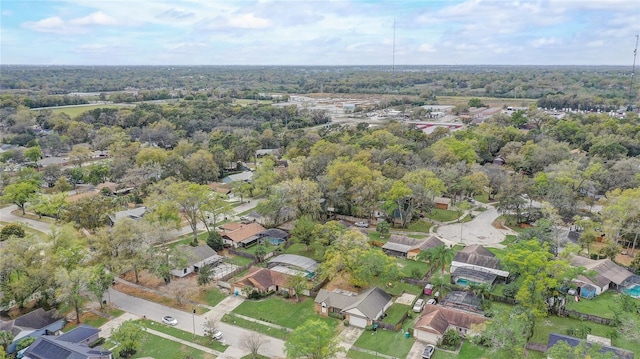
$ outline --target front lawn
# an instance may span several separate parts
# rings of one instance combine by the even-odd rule
[[[227,294],[226,294],[222,292],[218,289],[214,287],[202,292],[202,296],[201,300],[205,303],[210,306],[215,306],[227,297]]]
[[[365,349],[371,350],[375,352],[384,354],[398,358],[406,358],[414,342],[413,338],[405,338],[405,330],[394,331],[378,330],[376,331],[365,331],[354,344],[354,346]]]
[[[387,316],[383,320],[384,323],[395,325],[400,322],[402,318],[411,308],[410,306],[401,304],[393,303],[386,312]]]
[[[212,340],[208,338],[188,332],[157,322],[146,319],[142,319],[137,321],[141,326],[161,332],[177,338],[198,344],[221,352],[225,351],[227,347],[218,341]],[[168,357],[166,356],[158,356],[161,357]]]
[[[410,223],[408,227],[408,231],[415,232],[417,232],[430,233],[430,229],[433,225],[434,224],[429,221],[427,221],[422,219],[415,222]]]
[[[425,262],[414,260],[402,259],[398,259],[397,262],[400,268],[401,272],[404,276],[414,278],[421,279],[429,270],[429,264]],[[413,275],[419,273],[420,273],[419,278]]]
[[[232,312],[288,328],[294,329],[301,325],[309,318],[320,318],[333,327],[337,326],[339,321],[332,318],[322,318],[317,315],[314,310],[314,302],[312,298],[305,298],[302,302],[297,303],[293,300],[288,300],[278,297],[273,296],[262,300],[256,301],[246,300]]]
[[[224,315],[222,319],[224,322],[243,328],[261,333],[278,339],[285,340],[287,339],[289,333],[285,330],[281,330],[277,329],[258,323],[241,318],[233,315],[233,313],[229,313]]]
[[[213,354],[209,354],[183,344],[162,338],[158,336],[145,332],[144,331],[140,344],[140,348],[136,354],[132,358],[184,358],[189,357],[195,359],[213,359],[217,357]]]
[[[446,210],[435,208],[430,211],[425,213],[425,217],[440,222],[447,222],[455,220],[460,216],[460,212],[458,211]]]

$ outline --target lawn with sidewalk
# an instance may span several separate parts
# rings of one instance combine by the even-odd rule
[[[201,336],[185,331],[157,322],[146,319],[141,319],[137,321],[135,321],[144,327],[167,334],[176,338],[195,343],[202,346],[222,352],[226,350],[228,346],[224,345],[218,341],[212,340],[208,338]]]
[[[147,332],[144,332],[140,343],[140,347],[137,353],[131,358],[182,358],[205,359],[214,359],[216,356],[185,345],[180,343],[165,339]],[[112,348],[113,342],[109,340],[102,346],[106,348]],[[116,347],[114,350],[114,358],[116,357],[117,349]]]
[[[278,329],[265,325],[244,319],[236,316],[232,313],[224,315],[222,319],[226,323],[257,332],[269,336],[279,339],[283,340],[287,340],[289,333],[287,330]]]
[[[242,315],[256,319],[288,328],[294,329],[301,325],[309,318],[318,318],[324,321],[333,328],[337,327],[339,321],[332,318],[322,318],[317,315],[314,310],[314,302],[312,298],[304,298],[300,303],[296,303],[293,299],[284,299],[280,297],[271,296],[271,297],[257,301],[247,300],[234,309],[233,313]]]
[[[370,331],[365,331],[354,344],[354,346],[398,358],[406,358],[414,342],[413,338],[406,338],[404,329],[397,331],[388,331],[384,330]],[[375,355],[368,355],[365,357],[375,357]],[[351,350],[349,354],[355,352],[355,350]]]

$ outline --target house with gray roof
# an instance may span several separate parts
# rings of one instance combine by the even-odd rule
[[[415,259],[421,251],[436,247],[445,244],[441,240],[434,236],[432,236],[425,240],[421,239],[415,239],[410,237],[398,235],[391,235],[388,241],[382,246],[382,250],[388,255],[410,259]]]
[[[509,276],[509,272],[500,269],[500,261],[494,254],[482,246],[475,244],[467,246],[455,254],[450,266],[451,278],[451,282],[460,284],[472,282],[477,283],[482,283],[493,284],[497,278],[504,280]]]
[[[112,352],[99,346],[92,347],[91,345],[99,340],[99,329],[86,325],[81,325],[60,336],[41,336],[24,351],[22,358],[29,359],[112,359]]]
[[[126,218],[132,219],[136,221],[141,219],[147,212],[147,207],[139,207],[135,208],[129,209],[110,214],[108,216],[111,225],[114,225],[117,221],[122,220]]]
[[[293,254],[282,254],[270,259],[267,264],[269,269],[291,275],[301,274],[310,279],[315,277],[318,265],[316,261],[310,258]]]
[[[6,321],[0,320],[0,331],[8,331],[12,333],[14,337],[13,341],[7,348],[7,354],[14,353],[18,342],[27,337],[32,337],[37,338],[44,335],[50,335],[58,333],[65,325],[67,321],[63,318],[58,316],[54,309],[47,311],[40,308],[12,320]]]
[[[571,264],[576,267],[584,267],[587,271],[582,275],[580,275],[572,281],[578,284],[581,289],[582,296],[585,297],[592,293],[598,295],[611,288],[615,288],[619,289],[625,286],[625,283],[635,276],[633,273],[618,265],[609,259],[593,260],[585,257],[577,256],[573,256],[570,260]]]
[[[222,178],[222,182],[226,184],[228,183],[241,182],[251,182],[253,177],[253,172],[249,171],[244,171],[239,173],[238,173],[226,176],[227,177]]]
[[[322,316],[327,316],[331,313],[340,313],[348,320],[350,325],[361,328],[372,325],[374,321],[378,320],[393,303],[391,295],[378,287],[375,287],[359,294],[339,290],[329,291],[322,289],[315,298],[315,311]]]
[[[200,268],[207,265],[214,266],[220,263],[224,258],[216,253],[212,248],[205,244],[195,247],[185,247],[188,264],[185,268],[178,268],[171,270],[171,274],[178,277],[184,277],[191,273],[195,272],[197,273]]]

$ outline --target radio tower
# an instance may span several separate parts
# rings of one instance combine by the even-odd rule
[[[396,32],[395,34],[396,28],[396,21],[394,18],[393,27],[393,40],[392,59],[392,75],[396,74],[395,73],[395,42]]]
[[[636,43],[634,51],[634,58],[633,62],[632,71],[630,79],[629,91],[628,96],[629,96],[630,106],[634,105],[632,104],[633,100],[632,95],[633,82],[635,73],[635,67],[637,54],[638,44],[638,40],[639,36],[637,33],[636,38]]]

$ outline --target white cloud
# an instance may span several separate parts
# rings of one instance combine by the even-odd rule
[[[13,14],[14,13],[10,10],[3,10],[1,13],[2,16],[12,16]]]
[[[592,41],[587,43],[586,46],[589,47],[602,47],[604,45],[604,41],[602,40],[595,40],[597,41]]]
[[[561,44],[561,41],[553,37],[549,37],[551,38],[538,38],[531,42],[531,46],[538,48],[541,47],[548,46],[557,45]]]
[[[256,17],[252,12],[247,14],[243,14],[239,16],[234,16],[229,19],[228,25],[235,28],[246,29],[259,29],[268,27],[271,23],[270,20]]]
[[[68,22],[71,25],[83,26],[100,25],[104,26],[109,25],[117,25],[118,23],[114,18],[107,15],[102,12],[98,11],[90,14],[90,15],[84,17],[73,19]]]
[[[433,53],[436,51],[434,47],[430,44],[421,44],[418,48],[417,52],[428,53]]]

